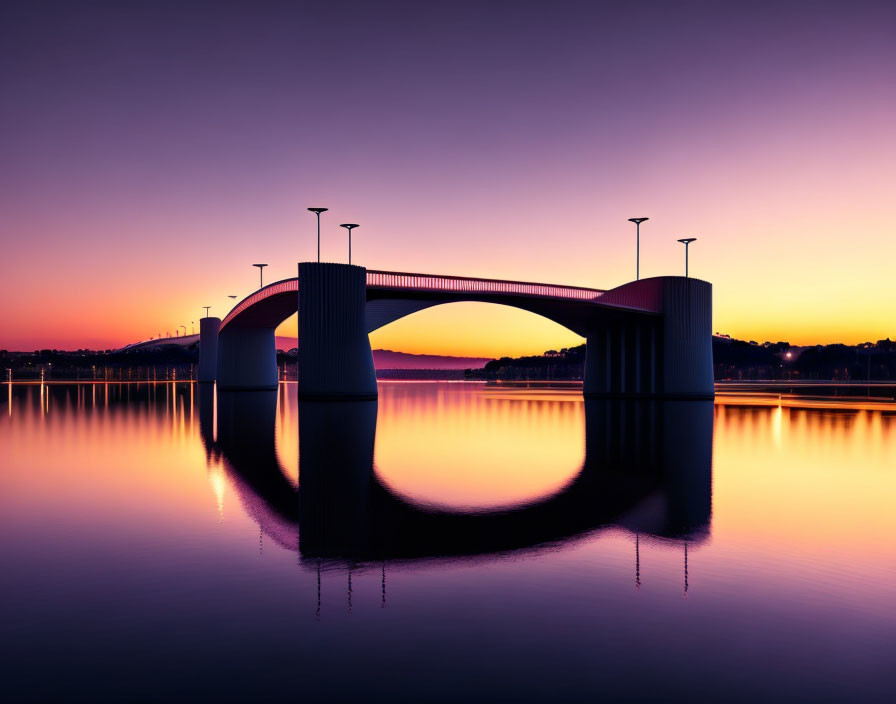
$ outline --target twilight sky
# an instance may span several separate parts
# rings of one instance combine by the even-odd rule
[[[692,235],[691,274],[714,283],[714,330],[747,339],[815,343],[896,338],[896,208],[896,4],[889,2],[304,2],[109,2],[21,0],[0,7],[0,349],[115,347],[192,324],[208,303],[222,317],[231,306],[227,294],[248,295],[258,284],[253,262],[268,262],[266,282],[295,275],[297,261],[315,257],[314,204],[331,208],[323,217],[322,258],[344,262],[347,242],[338,222],[358,222],[352,259],[368,268],[484,276],[610,288],[634,278],[634,227],[625,218],[650,216],[642,229],[641,276],[684,272],[680,237]],[[523,354],[576,343],[576,336],[530,314],[499,306],[455,304],[418,313],[371,335],[373,346],[413,352],[480,355]],[[278,334],[295,333],[293,319]]]

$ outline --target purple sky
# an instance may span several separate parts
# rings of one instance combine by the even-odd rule
[[[743,336],[810,341],[873,339],[893,332],[891,281],[896,219],[884,209],[893,187],[896,42],[896,2],[345,3],[27,2],[5,2],[0,10],[0,227],[4,295],[15,303],[0,314],[0,347],[112,345],[145,338],[197,317],[200,305],[213,302],[222,316],[229,293],[248,294],[257,278],[250,262],[270,261],[269,280],[294,275],[296,261],[314,256],[313,224],[304,207],[328,205],[323,254],[329,261],[345,257],[339,222],[361,222],[355,249],[359,262],[371,268],[475,275],[609,287],[633,278],[633,236],[625,217],[650,215],[642,235],[642,274],[678,273],[682,259],[675,238],[696,235],[691,272],[716,284],[716,329]],[[488,338],[490,312],[449,307],[384,335],[383,346],[415,352],[441,352],[433,328],[465,320],[473,336],[453,352],[481,354],[472,340]],[[507,352],[551,347],[550,329],[531,321]]]

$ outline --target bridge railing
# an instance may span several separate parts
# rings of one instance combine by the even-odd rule
[[[605,291],[600,289],[502,280],[473,278],[368,270],[367,275],[367,286],[371,287],[401,290],[438,291],[464,293],[476,293],[539,296],[589,301],[598,299]]]

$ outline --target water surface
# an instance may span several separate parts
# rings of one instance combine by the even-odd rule
[[[275,392],[221,393],[194,383],[3,384],[6,407],[0,418],[0,609],[5,690],[16,700],[272,700],[588,700],[888,700],[896,683],[891,663],[896,641],[896,410],[889,405],[721,397],[714,403],[585,403],[577,390],[507,389],[452,383],[381,383],[379,403],[299,404],[291,382]]]

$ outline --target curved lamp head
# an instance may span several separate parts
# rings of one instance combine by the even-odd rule
[[[319,215],[320,213],[328,211],[328,208],[320,207],[310,207],[306,209],[308,210],[315,213]]]
[[[686,244],[688,244],[694,241],[698,238],[690,237],[692,238],[685,238],[679,239],[676,241]]]
[[[641,217],[639,218],[629,218],[628,220],[636,224],[640,224],[642,222],[649,220],[649,218],[645,217]]]
[[[228,298],[233,299],[235,300],[238,296],[234,294],[230,295],[228,295]]]
[[[359,227],[359,226],[360,225],[356,224],[346,223],[348,224],[342,224],[339,226],[348,229],[350,233],[352,229]]]

